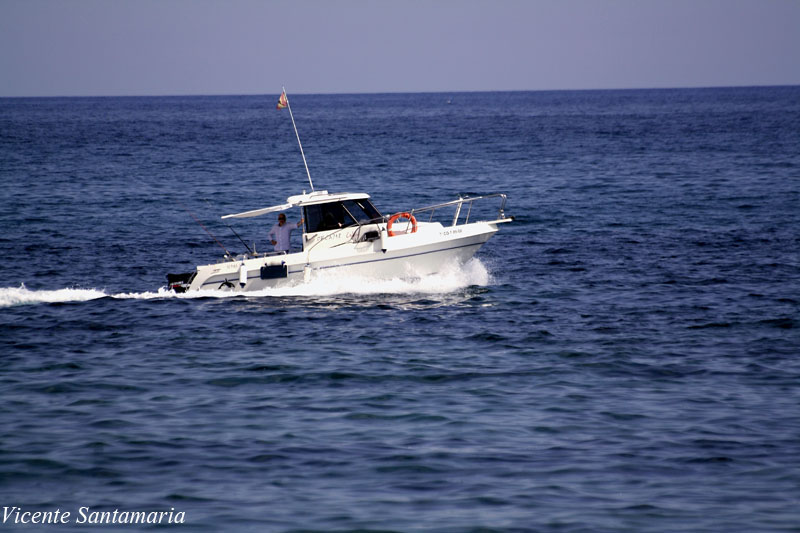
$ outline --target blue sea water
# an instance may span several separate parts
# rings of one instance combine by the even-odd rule
[[[508,193],[507,213],[516,216],[468,264],[422,280],[374,282],[337,277],[251,296],[169,294],[163,276],[218,260],[223,252],[193,220],[193,215],[233,252],[245,249],[218,216],[279,203],[309,187],[288,114],[275,109],[277,96],[0,99],[0,507],[72,513],[68,524],[38,526],[5,520],[3,531],[143,531],[155,525],[78,524],[79,510],[184,512],[179,531],[661,532],[800,531],[800,86],[670,90],[289,96],[316,189],[369,192],[384,214],[449,200],[460,194]],[[264,251],[270,217],[237,221],[236,232]]]

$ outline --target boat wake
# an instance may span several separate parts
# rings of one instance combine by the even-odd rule
[[[48,303],[82,302],[102,298],[108,296],[105,292],[93,289],[77,289],[71,288],[55,290],[29,290],[23,283],[20,287],[14,288],[0,288],[0,308],[27,304]]]
[[[360,295],[401,294],[445,294],[461,290],[470,286],[485,286],[491,282],[491,274],[480,260],[473,258],[463,265],[446,268],[440,273],[419,278],[382,280],[352,276],[343,276],[330,272],[317,273],[311,280],[287,287],[271,288],[245,293],[238,293],[219,291],[197,291],[179,294],[162,288],[155,292],[125,293],[110,294],[104,290],[69,288],[54,290],[29,290],[24,284],[19,287],[0,288],[0,308],[31,304],[84,302],[103,298],[148,300],[154,299],[239,298],[278,297],[326,297],[349,294]]]

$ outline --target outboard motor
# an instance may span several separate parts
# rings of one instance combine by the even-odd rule
[[[167,274],[168,288],[177,293],[184,293],[190,285],[196,274],[196,271],[194,272],[175,274],[169,273]]]

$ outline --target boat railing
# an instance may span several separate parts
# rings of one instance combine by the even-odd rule
[[[429,214],[427,222],[433,222],[434,216],[443,209],[454,207],[455,211],[452,220],[451,226],[455,226],[459,224],[459,220],[461,217],[465,203],[467,207],[466,213],[461,224],[468,224],[472,213],[474,204],[479,201],[497,198],[501,201],[497,214],[497,220],[506,219],[504,211],[506,202],[506,194],[500,193],[494,194],[470,197],[459,197],[458,199],[434,205],[412,210],[409,213],[417,219],[421,219],[420,214]]]

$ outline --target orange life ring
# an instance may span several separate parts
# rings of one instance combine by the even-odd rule
[[[395,221],[401,218],[409,220],[412,226],[410,233],[415,233],[417,230],[417,222],[414,216],[407,212],[401,212],[403,213],[398,213],[390,217],[387,224],[387,228],[388,236],[391,237],[397,235],[392,230],[392,226]]]

